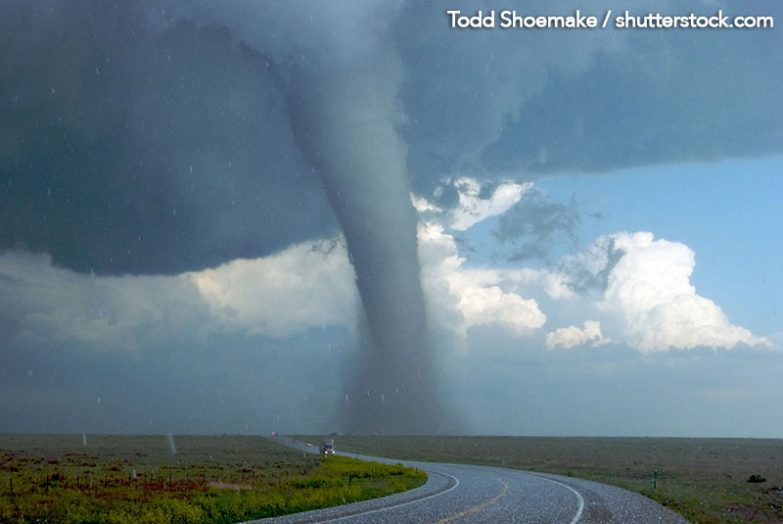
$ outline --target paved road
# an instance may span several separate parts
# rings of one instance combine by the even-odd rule
[[[686,523],[683,518],[650,500],[637,494],[602,484],[573,478],[527,472],[518,470],[480,466],[402,461],[406,465],[423,469],[429,474],[429,480],[424,486],[408,492],[374,500],[253,522],[262,523],[314,523],[319,522],[362,523],[541,523],[591,524],[618,523]],[[294,441],[287,441],[288,445],[306,452],[317,452],[317,448],[310,448]],[[399,463],[388,459],[341,453],[345,455],[382,462]]]

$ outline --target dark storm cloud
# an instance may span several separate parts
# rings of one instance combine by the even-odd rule
[[[622,166],[773,153],[783,150],[782,109],[783,57],[767,51],[781,44],[780,31],[457,31],[449,29],[442,7],[436,3],[402,2],[357,8],[346,3],[324,9],[304,1],[294,4],[202,3],[107,3],[84,0],[72,3],[4,1],[0,53],[0,187],[0,246],[50,252],[56,263],[82,271],[172,273],[214,265],[241,256],[261,256],[300,240],[335,231],[336,224],[323,190],[333,158],[323,154],[330,141],[356,138],[378,151],[397,141],[386,158],[407,166],[414,188],[427,192],[454,171],[492,178],[499,172],[529,178],[546,171],[610,170]],[[376,140],[311,127],[324,121],[308,88],[324,100],[338,92],[346,104],[334,104],[332,111],[352,113],[362,129],[389,129],[392,137]],[[606,7],[679,13],[696,9],[691,3],[627,2],[620,6],[605,1],[591,6],[596,12]],[[507,1],[491,7],[524,9],[525,13],[567,14],[578,5],[571,2],[534,6]],[[783,15],[777,5],[730,2],[726,13]],[[361,87],[349,80],[365,46],[376,60],[362,75]],[[367,120],[362,114],[374,95],[379,105]],[[476,2],[455,2],[453,7],[469,11],[480,7]]]
[[[567,204],[549,200],[540,190],[532,189],[524,194],[523,198],[510,210],[501,216],[493,233],[500,243],[510,245],[510,251],[506,256],[513,261],[531,259],[550,260],[555,249],[561,249],[566,246],[575,247],[577,240],[577,228],[580,222],[580,215],[575,200]]]
[[[497,141],[483,151],[482,159],[492,170],[522,167],[532,172],[603,171],[624,167],[659,163],[717,159],[728,156],[769,155],[783,151],[783,106],[778,102],[783,94],[783,60],[779,54],[764,51],[783,44],[779,30],[769,31],[634,33],[629,35],[623,49],[615,53],[600,53],[587,71],[577,76],[556,73],[550,76],[548,88],[523,108]],[[750,12],[748,6],[740,4],[731,8],[731,12]]]
[[[112,3],[82,1],[38,3],[5,1],[0,30],[0,153],[0,248],[20,248],[51,253],[55,263],[85,272],[173,273],[213,266],[234,258],[260,256],[303,239],[332,233],[336,226],[321,186],[297,147],[287,119],[284,101],[276,86],[266,58],[243,45],[224,28],[179,24],[163,34],[155,34],[132,2]]]
[[[436,177],[462,171],[490,177],[512,172],[529,179],[541,173],[607,171],[628,166],[780,153],[783,149],[783,108],[778,102],[783,94],[783,56],[768,51],[783,44],[780,30],[734,31],[612,31],[456,31],[445,29],[441,3],[407,3],[407,16],[400,18],[398,40],[408,73],[401,92],[409,119],[403,131],[409,145],[409,160],[417,189],[429,193]],[[602,14],[607,7],[617,12],[679,14],[713,14],[718,8],[710,3],[679,2],[609,1],[585,3],[564,1],[539,4],[528,2],[492,2],[492,9],[515,9],[524,14],[571,14],[576,7],[591,14]],[[724,13],[774,15],[778,24],[783,12],[778,4],[734,1],[721,4]],[[471,14],[481,6],[474,2],[453,2],[448,6]]]

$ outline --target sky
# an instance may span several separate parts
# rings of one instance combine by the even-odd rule
[[[127,2],[6,0],[0,28],[0,422],[0,432],[139,433],[441,433],[579,436],[677,436],[783,438],[783,301],[783,205],[783,57],[768,51],[783,43],[779,28],[750,30],[450,29],[445,8],[566,16],[578,8],[601,18],[609,9],[634,13],[768,15],[783,20],[781,8],[765,2],[602,1],[590,3],[477,2],[425,3],[407,1],[317,2]]]

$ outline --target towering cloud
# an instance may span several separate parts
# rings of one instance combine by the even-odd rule
[[[598,237],[588,251],[567,257],[562,264],[563,274],[558,275],[565,287],[588,301],[583,306],[593,301],[594,313],[608,320],[617,327],[611,338],[643,352],[663,352],[672,349],[692,349],[701,347],[732,348],[738,345],[753,346],[772,346],[770,339],[755,336],[746,328],[732,324],[719,306],[711,300],[698,294],[691,280],[695,265],[695,254],[686,244],[656,238],[649,232],[623,233]],[[586,320],[583,329],[573,326],[559,329],[547,335],[547,346],[568,348],[588,342],[599,343],[605,342],[598,322]],[[567,300],[576,298],[567,294],[556,297]]]

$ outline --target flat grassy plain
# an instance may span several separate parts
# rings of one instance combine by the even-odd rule
[[[425,483],[427,475],[414,469],[358,461],[342,457],[330,457],[325,460],[284,447],[264,437],[241,436],[102,436],[63,435],[0,435],[0,523],[231,523],[336,505],[400,492]]]
[[[441,437],[341,436],[336,439],[337,449],[403,459],[492,465],[572,476],[606,483],[640,493],[657,501],[696,523],[738,523],[742,522],[783,523],[783,440],[654,438],[546,438],[524,437]],[[767,481],[756,484],[747,482],[751,475],[762,475]],[[652,480],[655,469],[658,473],[655,489]]]

